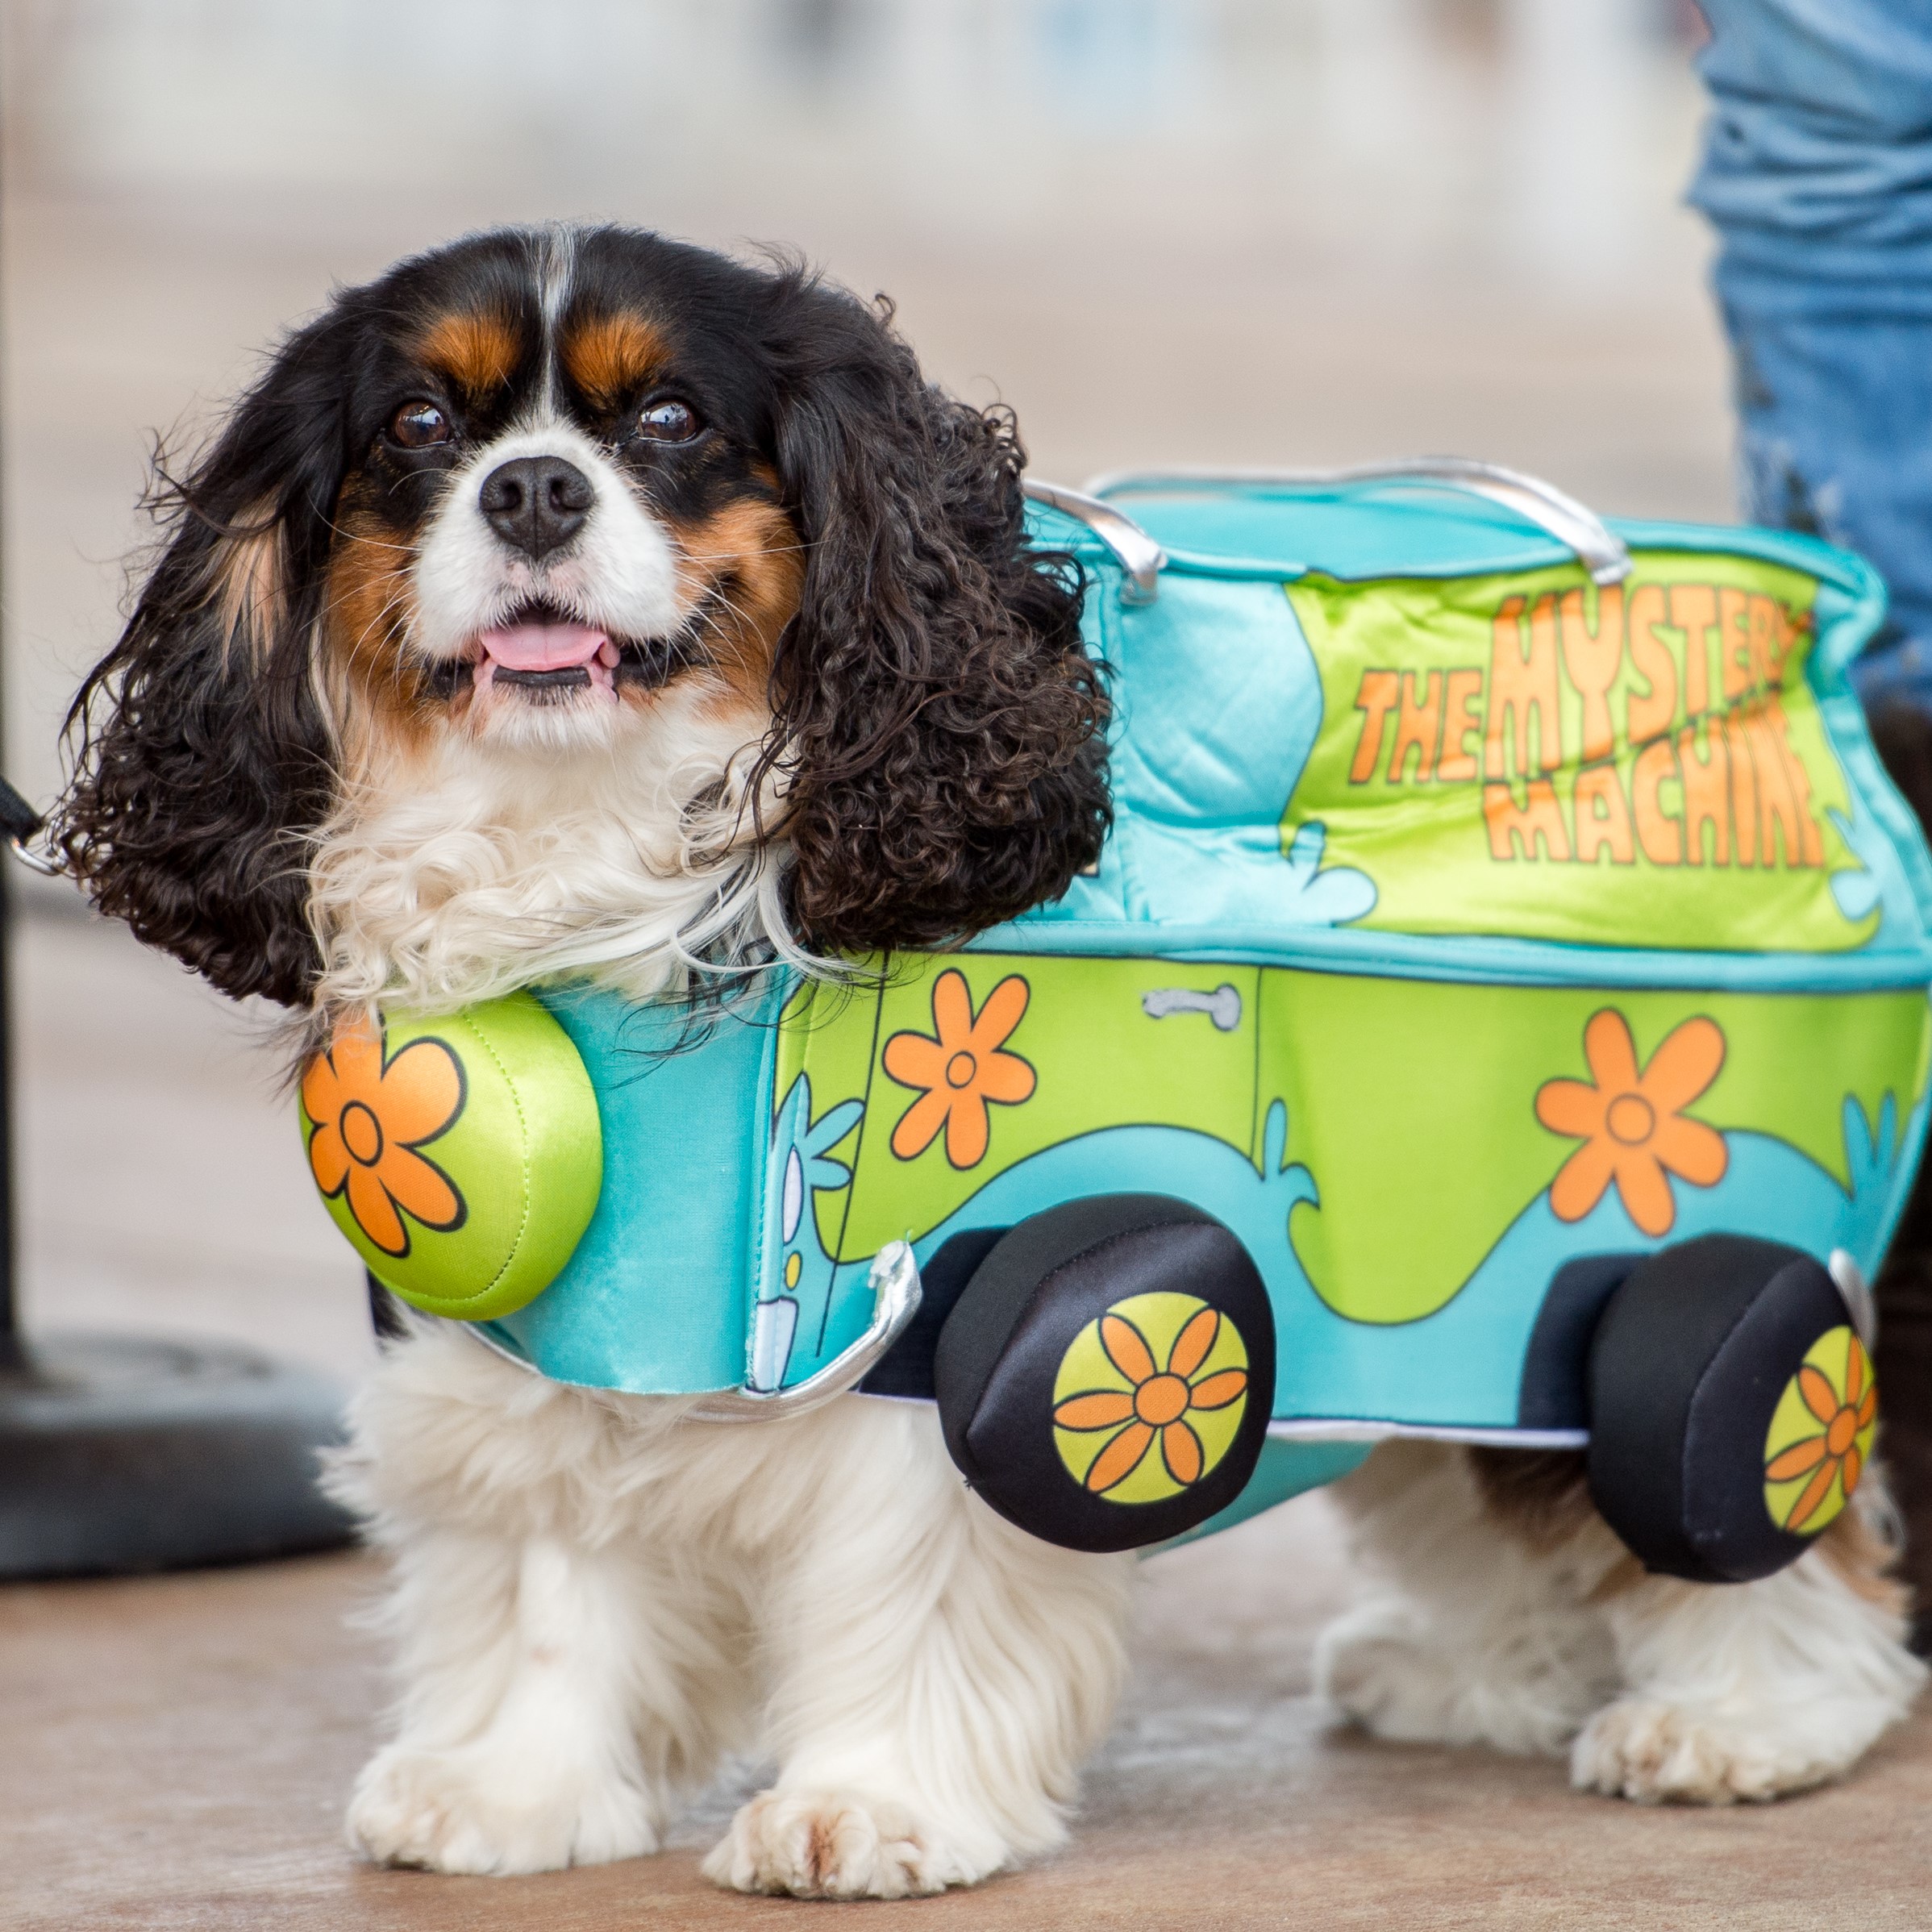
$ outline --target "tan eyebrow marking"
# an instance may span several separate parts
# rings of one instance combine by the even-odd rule
[[[485,313],[454,312],[439,318],[418,341],[418,352],[423,360],[451,378],[463,390],[473,396],[485,396],[508,383],[517,365],[520,347],[517,331],[503,318]]]
[[[600,408],[613,407],[631,391],[641,386],[667,360],[665,344],[656,327],[639,316],[625,312],[595,316],[571,327],[560,347],[564,364],[573,382]]]

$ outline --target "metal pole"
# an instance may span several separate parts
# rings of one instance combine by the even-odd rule
[[[11,1101],[12,890],[0,872],[0,1580],[181,1568],[330,1547],[349,1538],[353,1524],[317,1490],[318,1452],[341,1436],[342,1391],[327,1378],[231,1346],[100,1334],[26,1337],[19,1322]],[[29,847],[41,822],[31,807],[0,779],[0,838],[38,870],[58,870]]]
[[[13,895],[10,882],[0,872],[0,1372],[19,1370],[23,1365],[16,1289],[17,1235],[14,1202],[15,1168],[11,1113],[13,1093],[12,947]],[[0,579],[0,667],[6,656],[5,615],[10,607]],[[3,675],[0,675],[0,758],[4,756],[6,741]],[[5,260],[4,233],[0,231],[0,260]],[[4,527],[4,500],[0,498],[0,528]],[[0,363],[4,361],[5,343],[0,339]],[[4,197],[0,195],[0,221],[3,221]],[[0,423],[0,440],[4,438],[4,425]]]
[[[15,1196],[15,1161],[11,1114],[13,1094],[12,958],[13,893],[10,881],[0,872],[0,1372],[19,1370],[23,1365],[16,1285],[18,1251]],[[4,710],[0,708],[0,743],[4,743]],[[0,610],[5,608],[3,588],[0,588]],[[4,639],[0,638],[0,653],[4,652]]]

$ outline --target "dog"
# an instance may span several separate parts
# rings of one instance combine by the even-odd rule
[[[56,834],[98,906],[227,992],[285,1006],[302,1050],[388,1004],[434,1011],[568,975],[702,1007],[781,961],[814,973],[892,947],[940,948],[1056,896],[1097,856],[1108,828],[1104,685],[1081,643],[1078,573],[1025,538],[1015,425],[930,385],[890,317],[788,262],[740,263],[648,234],[605,227],[489,233],[405,262],[288,338],[198,463],[161,490],[169,535],[123,635],[75,701],[76,770]],[[927,1407],[851,1397],[783,1422],[698,1426],[683,1398],[627,1397],[548,1383],[443,1326],[418,1324],[385,1348],[331,1480],[391,1555],[401,1686],[393,1732],[356,1784],[348,1829],[370,1859],[458,1873],[523,1873],[654,1851],[677,1804],[731,1750],[778,1763],[704,1864],[721,1885],[814,1897],[898,1897],[969,1884],[1061,1842],[1081,1763],[1105,1730],[1121,1679],[1132,1559],[1063,1551],[1014,1529],[961,1485]],[[1788,1572],[1722,1589],[1645,1576],[1593,1511],[1575,1459],[1393,1443],[1338,1489],[1387,1585],[1324,1637],[1318,1676],[1339,1709],[1380,1735],[1568,1753],[1577,1784],[1643,1800],[1770,1798],[1838,1774],[1906,1709],[1919,1686],[1878,1482]]]

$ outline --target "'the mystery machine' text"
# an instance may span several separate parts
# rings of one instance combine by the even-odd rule
[[[1361,721],[1347,777],[1351,785],[1479,785],[1492,859],[1675,866],[1822,868],[1826,849],[1805,765],[1793,747],[1781,693],[1809,643],[1810,618],[1768,595],[1716,584],[1648,584],[1596,590],[1589,609],[1584,590],[1505,598],[1494,613],[1488,664],[1426,670],[1364,669],[1354,701]]]

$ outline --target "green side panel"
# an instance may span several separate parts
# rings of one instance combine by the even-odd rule
[[[319,1123],[303,1105],[301,1124],[314,1178],[333,1171],[318,1135],[340,1132],[341,1110],[361,1106],[381,1121],[386,1110],[399,1119],[405,1097],[391,1084],[418,1062],[404,1060],[406,1048],[426,1042],[430,1056],[447,1055],[460,1071],[460,1090],[448,1123],[405,1149],[439,1174],[459,1204],[439,1227],[414,1214],[437,1197],[419,1168],[380,1156],[323,1199],[327,1211],[368,1268],[400,1297],[431,1314],[481,1321],[510,1314],[534,1300],[561,1272],[589,1226],[599,1197],[602,1166],[602,1130],[594,1093],[581,1058],[564,1031],[532,995],[522,992],[437,1018],[391,1018],[382,1036],[381,1076],[350,1083],[305,1080],[305,1097],[331,1092],[340,1103],[337,1122]],[[390,1243],[381,1247],[359,1218],[356,1205]],[[391,1201],[393,1221],[382,1216],[381,1197]],[[403,1251],[393,1251],[398,1228]]]
[[[849,1001],[805,1035],[814,1118],[844,1099],[864,1102],[864,1118],[839,1151],[854,1182],[818,1194],[820,1233],[828,1256],[858,1261],[902,1235],[921,1239],[956,1214],[989,1182],[1035,1155],[1107,1128],[1183,1129],[1234,1147],[1258,1172],[1264,1124],[1277,1101],[1287,1111],[1286,1164],[1306,1170],[1313,1197],[1294,1205],[1288,1232],[1314,1295],[1347,1320],[1376,1325],[1416,1322],[1447,1305],[1583,1145],[1539,1117],[1539,1095],[1551,1081],[1600,1085],[1584,1047],[1593,1017],[1612,1012],[1643,1078],[1682,1056],[1688,1020],[1718,1030],[1722,1056],[1677,1111],[1718,1133],[1763,1136],[1790,1147],[1851,1195],[1870,1179],[1851,1170],[1847,1105],[1863,1116],[1860,1143],[1878,1144],[1888,1106],[1895,1123],[1909,1114],[1925,1092],[1932,1009],[1919,991],[1825,995],[1489,986],[1139,960],[977,954],[897,961],[876,1010]],[[1008,1068],[1003,1099],[973,1098],[976,1070],[960,1067],[957,1101],[906,1075],[943,1076],[958,1053],[1023,1060],[1030,1080]],[[949,1007],[940,982],[951,973],[966,995]],[[1239,1202],[1200,1204],[1237,1219]]]
[[[1593,1014],[1608,1008],[1623,1016],[1641,1068],[1684,1021],[1703,1015],[1723,1034],[1723,1061],[1715,1079],[1682,1111],[1714,1129],[1761,1133],[1795,1147],[1848,1188],[1844,1104],[1854,1098],[1875,1130],[1888,1094],[1902,1118],[1922,1093],[1929,1006],[1918,992],[1820,996],[1488,987],[1271,971],[1262,985],[1263,1096],[1287,1103],[1289,1158],[1310,1170],[1320,1197],[1295,1209],[1291,1230],[1296,1252],[1318,1295],[1348,1319],[1380,1323],[1414,1321],[1443,1305],[1472,1276],[1501,1233],[1553,1180],[1580,1142],[1544,1126],[1536,1114],[1538,1091],[1551,1079],[1591,1081],[1583,1036]]]
[[[1641,550],[1625,584],[1599,589],[1574,565],[1504,576],[1350,583],[1314,575],[1286,588],[1321,672],[1323,727],[1282,822],[1285,847],[1305,822],[1326,826],[1326,864],[1356,867],[1374,881],[1377,899],[1360,926],[1412,934],[1478,934],[1671,950],[1827,953],[1856,948],[1876,930],[1876,913],[1848,918],[1833,894],[1832,874],[1857,867],[1833,814],[1851,815],[1851,796],[1805,671],[1814,641],[1815,579],[1768,561],[1715,554]]]
[[[875,1052],[882,962],[875,959],[855,963],[856,976],[846,985],[806,980],[781,1015],[772,1102],[775,1113],[785,1105],[801,1073],[810,1081],[813,1118],[822,1118],[842,1102],[865,1100]],[[849,1198],[847,1185],[814,1189],[814,1212],[824,1255],[838,1259]],[[841,1140],[820,1151],[850,1173],[856,1163],[864,1124],[863,1118]]]
[[[839,1028],[866,1034],[871,1071],[866,1117],[859,1132],[850,1216],[834,1255],[842,1260],[866,1257],[892,1239],[920,1236],[944,1221],[997,1173],[1050,1147],[1101,1128],[1140,1124],[1181,1127],[1211,1135],[1251,1156],[1259,1129],[1255,1086],[1259,968],[1152,960],[961,954],[897,958],[872,1028],[858,1012],[837,1021],[807,1047],[815,1107],[859,1092],[844,1042],[834,1049],[827,1035]],[[1032,1080],[1023,1101],[985,1099],[958,1056],[995,1054],[1022,1061]],[[948,1031],[942,981],[950,974],[964,981],[976,1032]],[[964,1085],[928,1087],[893,1076],[921,1059],[918,1043]],[[1218,1025],[1210,1006],[1223,985],[1239,993],[1222,1009],[1230,1026]],[[841,1068],[842,1084],[820,1087],[820,1058]]]

